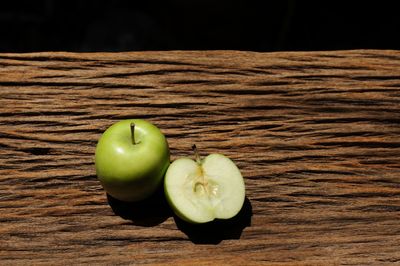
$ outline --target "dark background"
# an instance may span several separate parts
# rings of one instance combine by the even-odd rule
[[[362,48],[385,49],[400,49],[399,35],[400,31],[400,14],[395,1],[379,1],[374,2],[360,1],[258,1],[212,0],[114,1],[76,0],[64,1],[43,0],[39,1],[0,1],[0,52],[65,51],[87,52],[96,51],[173,50],[231,49],[261,51],[357,49]]]

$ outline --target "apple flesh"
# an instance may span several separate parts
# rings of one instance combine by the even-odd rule
[[[97,177],[108,194],[117,199],[123,201],[137,201],[145,199],[155,192],[158,187],[162,184],[163,177],[170,163],[170,156],[168,144],[166,138],[158,128],[152,124],[144,120],[136,119],[130,119],[117,122],[106,130],[101,137],[97,145],[95,155],[95,164]]]
[[[228,219],[234,217],[241,209],[244,203],[245,197],[245,186],[243,178],[237,166],[226,156],[219,154],[211,154],[201,161],[198,156],[197,161],[187,158],[181,158],[174,161],[169,167],[166,173],[164,181],[164,188],[167,200],[177,216],[186,221],[192,223],[204,223],[209,222],[215,219]]]

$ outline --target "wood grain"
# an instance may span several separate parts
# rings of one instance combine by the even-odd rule
[[[400,51],[355,50],[350,51],[259,53],[234,51],[103,53],[82,54],[64,53],[0,54],[0,264],[115,264],[238,265],[383,264],[392,265],[400,262]],[[130,205],[108,199],[96,178],[93,161],[95,146],[102,132],[114,122],[127,118],[145,118],[156,124],[167,135],[173,159],[183,156],[191,156],[191,145],[196,143],[202,155],[214,152],[225,153],[237,163],[245,178],[247,199],[245,207],[236,220],[199,227],[190,226],[173,217],[162,196],[162,191],[144,203]]]

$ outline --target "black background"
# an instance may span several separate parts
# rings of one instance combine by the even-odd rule
[[[400,31],[400,13],[395,1],[368,2],[364,1],[252,1],[217,0],[113,1],[78,0],[64,1],[49,0],[35,1],[1,1],[0,6],[0,52],[65,51],[86,52],[101,51],[182,50],[228,49],[262,51],[358,49],[364,48],[377,49],[400,49],[399,35]]]

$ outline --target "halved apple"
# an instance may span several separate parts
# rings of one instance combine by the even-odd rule
[[[211,154],[201,160],[194,145],[196,156],[196,161],[189,158],[181,158],[174,161],[169,167],[166,173],[164,183],[164,188],[167,200],[173,210],[177,216],[186,221],[192,223],[204,223],[209,222],[215,219],[228,219],[234,217],[242,208],[245,198],[245,186],[243,178],[237,166],[227,157],[221,154]]]

